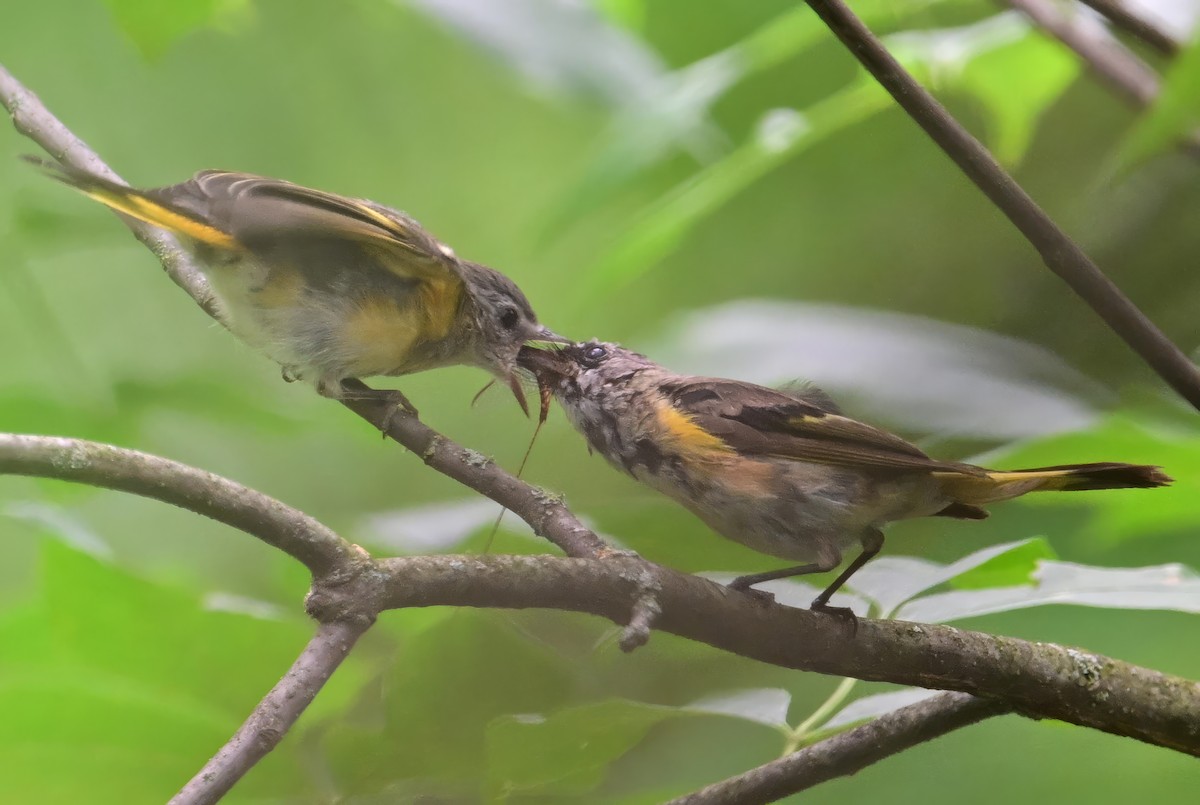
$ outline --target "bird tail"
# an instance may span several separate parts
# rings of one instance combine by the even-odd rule
[[[1131,488],[1148,488],[1164,486],[1172,483],[1172,479],[1155,466],[1109,462],[1054,466],[1011,471],[988,471],[986,475],[976,477],[946,472],[933,473],[939,479],[948,497],[962,504],[973,506],[1006,500],[1035,491],[1074,491]]]
[[[146,223],[218,248],[231,249],[238,247],[236,240],[229,234],[162,199],[81,170],[25,154],[22,159],[37,167],[49,176],[116,211]]]

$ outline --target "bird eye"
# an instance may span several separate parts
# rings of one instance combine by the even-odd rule
[[[590,367],[596,367],[607,355],[607,351],[603,346],[597,345],[583,347],[581,362]]]
[[[520,315],[516,308],[510,306],[503,309],[500,315],[500,323],[503,328],[507,330],[514,330],[517,326],[520,319]]]

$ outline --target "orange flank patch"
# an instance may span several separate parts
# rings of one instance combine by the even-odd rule
[[[240,246],[232,236],[214,227],[164,206],[134,192],[122,193],[106,188],[82,189],[85,194],[111,208],[144,222],[216,247],[226,249],[236,249]]]
[[[667,402],[661,401],[656,411],[658,423],[665,433],[666,448],[686,458],[694,457],[698,460],[721,457],[733,453],[732,448],[718,437],[706,431],[694,422],[691,416],[679,410]]]
[[[343,353],[354,358],[353,373],[363,376],[391,374],[403,369],[408,362],[413,346],[422,336],[419,318],[410,311],[401,310],[392,299],[384,297],[364,300],[346,320],[341,335]]]

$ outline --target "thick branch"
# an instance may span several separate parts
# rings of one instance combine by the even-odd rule
[[[387,608],[440,605],[516,608],[548,608],[590,613],[624,624],[649,571],[655,574],[659,606],[657,628],[740,655],[788,668],[924,687],[954,690],[1003,700],[1022,713],[1058,719],[1200,756],[1200,684],[1076,649],[931,625],[892,621],[861,620],[855,638],[848,637],[841,620],[818,613],[766,603],[702,578],[681,574],[636,558],[569,559],[541,556],[440,556],[376,560],[384,579],[383,599]]]
[[[1117,27],[1148,45],[1164,56],[1173,57],[1178,53],[1179,45],[1171,35],[1155,21],[1140,16],[1129,8],[1123,0],[1079,0],[1083,3],[1110,20]]]
[[[347,620],[321,624],[320,628],[288,672],[264,698],[234,736],[177,795],[170,800],[170,805],[209,805],[218,801],[260,760],[277,746],[346,656],[357,640],[370,627],[370,622],[363,620]]]
[[[320,522],[268,496],[216,475],[150,454],[78,439],[0,433],[0,473],[52,478],[123,491],[163,501],[238,528],[304,563],[317,579],[338,578],[352,573],[366,562],[365,555]]]
[[[388,422],[387,435],[421,457],[431,467],[500,503],[527,522],[535,532],[573,556],[599,556],[608,552],[610,547],[577,519],[561,501],[517,479],[481,455],[460,446],[402,412],[394,412],[376,400],[348,399],[343,404],[379,428]],[[38,98],[0,66],[0,99],[11,114],[17,129],[64,163],[114,179],[120,180],[95,154],[43,106]],[[171,235],[128,218],[123,221],[155,253],[170,276],[211,316],[220,322],[208,284],[199,267]],[[361,383],[351,387],[366,389]]]
[[[1200,411],[1200,369],[1155,326],[1057,225],[993,158],[988,151],[911,76],[841,0],[808,0],[810,6],[890,94],[1022,233],[1038,251],[1046,265],[1068,284],[1133,350],[1185,399]]]
[[[838,777],[849,776],[874,763],[955,730],[1010,711],[1003,702],[950,692],[896,710],[857,727],[736,776],[713,784],[691,794],[672,800],[669,805],[753,805],[772,802]]]

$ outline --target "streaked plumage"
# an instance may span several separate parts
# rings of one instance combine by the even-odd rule
[[[741,589],[765,580],[833,569],[841,562],[843,550],[858,543],[864,551],[813,604],[825,610],[829,595],[882,546],[882,527],[892,521],[927,516],[979,519],[988,516],[981,506],[1040,490],[1072,490],[1162,486],[1171,480],[1155,467],[1113,463],[1070,465],[1004,472],[933,458],[898,436],[842,415],[826,394],[810,386],[781,391],[738,381],[675,374],[638,354],[610,344],[591,342],[553,350],[523,348],[518,361],[550,388],[588,444],[618,468],[681,503],[718,533],[769,555],[804,563],[794,568],[742,577],[733,584]]]

